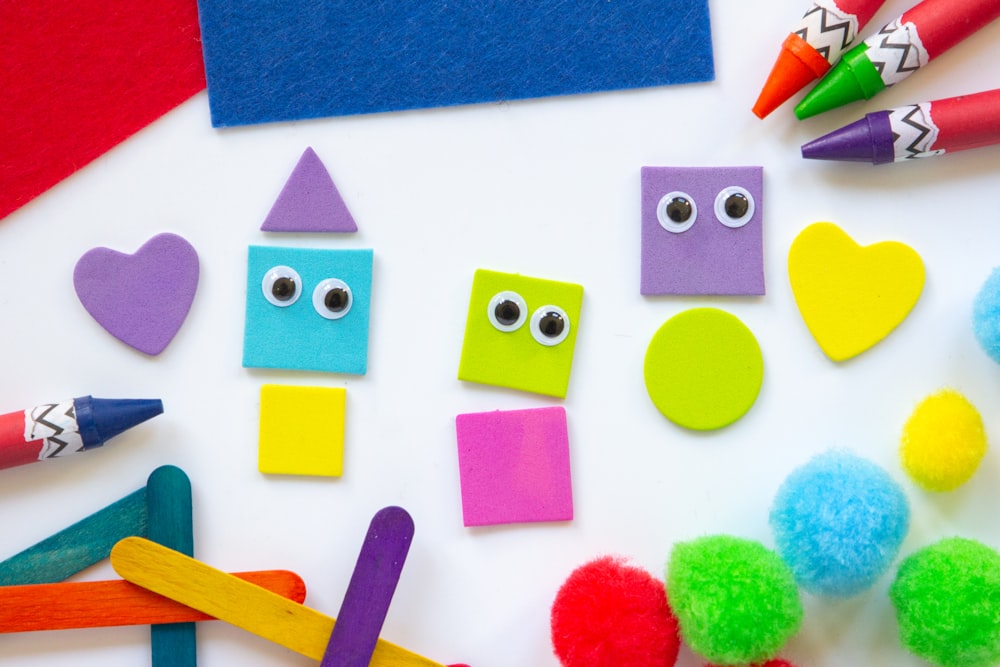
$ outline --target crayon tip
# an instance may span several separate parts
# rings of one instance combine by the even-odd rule
[[[74,400],[77,422],[85,448],[101,446],[106,441],[123,432],[162,413],[163,409],[162,402],[157,399],[103,399],[86,396]]]
[[[801,147],[802,158],[809,159],[863,162],[872,162],[872,137],[869,125],[865,117],[855,122],[808,142]]]
[[[867,45],[863,43],[848,52],[806,96],[795,108],[796,117],[801,120],[853,102],[870,98],[885,86],[879,74],[866,55]]]
[[[787,37],[758,98],[752,109],[754,114],[762,119],[773,111],[810,83],[828,71],[830,67],[829,63],[817,50],[796,34],[792,33]]]
[[[894,161],[894,154],[891,129],[888,110],[868,114],[862,118],[805,144],[801,148],[802,157],[808,159],[833,160],[839,161],[868,162],[876,165]]]

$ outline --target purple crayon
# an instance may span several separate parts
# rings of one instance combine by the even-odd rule
[[[1000,88],[978,93],[911,105],[870,113],[863,118],[803,145],[801,149],[803,158],[829,160],[869,162],[875,165],[934,156],[950,152],[1000,143]]]

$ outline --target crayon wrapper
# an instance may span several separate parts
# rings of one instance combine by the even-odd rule
[[[938,140],[939,130],[931,117],[931,106],[929,102],[889,110],[889,118],[894,136],[893,147],[895,161],[901,161],[935,156],[944,153],[944,150],[932,148]]]
[[[884,26],[880,31],[864,41],[867,47],[865,54],[877,71],[886,87],[896,84],[929,62],[930,57],[914,24],[907,22],[901,22],[897,19]]]
[[[42,446],[37,455],[38,461],[72,454],[84,450],[84,444],[78,429],[73,400],[52,404],[43,404],[24,412],[24,440],[42,440]]]
[[[832,65],[839,61],[841,55],[853,42],[857,36],[859,28],[857,17],[839,9],[833,0],[816,0],[815,5],[806,12],[792,32],[800,37],[811,46]]]

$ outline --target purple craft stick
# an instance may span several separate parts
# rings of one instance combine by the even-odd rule
[[[369,665],[415,531],[413,521],[405,509],[391,506],[378,511],[372,519],[320,667],[365,667]]]

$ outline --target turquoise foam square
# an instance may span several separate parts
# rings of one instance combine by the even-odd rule
[[[243,367],[317,371],[361,375],[366,374],[373,260],[373,251],[369,249],[348,250],[308,249],[250,245],[248,253],[247,291],[243,357]],[[350,287],[352,298],[350,310],[340,319],[327,319],[319,314],[313,304],[313,292],[317,285],[329,278],[339,279]],[[300,276],[299,297],[288,306],[275,306],[264,296],[263,281],[270,270],[278,266],[291,267]]]

